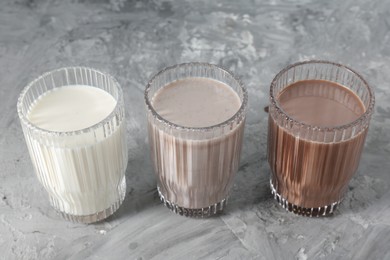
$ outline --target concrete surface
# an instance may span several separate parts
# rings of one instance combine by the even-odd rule
[[[193,1],[171,1],[75,0],[71,1],[21,0],[0,2],[0,259],[291,259],[390,259],[390,48],[390,2],[386,0],[366,1],[362,0],[328,1],[311,0]],[[34,174],[16,112],[16,101],[21,90],[29,81],[47,70],[70,65],[82,65],[98,68],[115,76],[123,87],[126,101],[129,160],[127,171],[128,194],[123,205],[113,217],[94,225],[75,224],[62,220],[50,206],[45,192]],[[269,186],[269,169],[266,159],[267,114],[262,110],[267,104],[267,95],[270,81],[283,67],[294,62],[313,58],[331,60],[348,65],[361,73],[376,90],[376,107],[359,170],[351,182],[348,194],[336,214],[328,218],[304,218],[285,211],[271,198]],[[188,61],[203,61],[223,65],[241,77],[249,89],[249,107],[241,165],[227,210],[220,216],[208,219],[190,219],[175,215],[159,203],[156,191],[156,183],[148,153],[143,95],[144,88],[150,76],[166,66]]]

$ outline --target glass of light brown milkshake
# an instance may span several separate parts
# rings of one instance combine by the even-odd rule
[[[161,200],[171,210],[181,215],[196,217],[205,217],[218,213],[224,209],[239,163],[242,144],[247,103],[247,92],[243,84],[229,72],[215,65],[200,63],[186,63],[164,69],[155,75],[148,84],[145,91],[145,99],[147,110],[150,150],[154,168],[157,178],[158,192]]]
[[[275,198],[284,208],[297,214],[307,216],[321,216],[333,213],[343,197],[350,180],[357,170],[374,105],[374,93],[364,79],[350,68],[339,64],[323,61],[308,61],[292,65],[282,70],[272,81],[270,89],[269,123],[268,136],[268,160],[272,171],[271,188]]]

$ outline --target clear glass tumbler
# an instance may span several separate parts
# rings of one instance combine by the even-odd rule
[[[38,178],[48,193],[51,205],[67,220],[84,223],[92,223],[106,218],[112,214],[118,209],[125,197],[126,189],[125,171],[127,164],[127,147],[125,134],[126,130],[124,104],[122,91],[117,81],[109,75],[90,68],[80,67],[68,67],[45,73],[33,81],[21,92],[17,105],[18,113],[31,159]],[[80,85],[94,87],[101,89],[110,94],[116,101],[115,107],[109,115],[101,121],[89,127],[74,131],[51,131],[43,129],[32,123],[28,116],[33,105],[50,92],[58,90],[57,88]],[[86,110],[92,107],[85,107]]]
[[[150,152],[158,182],[158,191],[161,201],[171,210],[181,215],[196,217],[205,217],[218,213],[224,209],[236,173],[239,165],[244,128],[247,103],[247,92],[242,83],[229,72],[215,65],[200,63],[186,63],[167,68],[156,74],[148,83],[145,92],[145,99],[147,110]],[[240,107],[232,117],[221,123],[204,127],[188,127],[172,123],[163,117],[156,111],[152,101],[157,91],[167,85],[179,79],[200,78],[213,79],[226,84],[237,94],[240,100]],[[214,111],[210,111],[211,116]]]
[[[284,208],[297,214],[307,216],[321,216],[333,213],[345,194],[348,184],[358,167],[374,105],[374,93],[367,83],[358,73],[343,65],[325,61],[308,61],[291,65],[279,72],[271,83],[270,94],[268,141],[268,159],[272,173],[270,184],[275,198]],[[349,112],[357,116],[353,121],[343,121]],[[310,123],[299,118],[303,115],[310,119]],[[323,102],[331,105],[326,108],[322,106]],[[297,85],[295,89],[287,87]]]

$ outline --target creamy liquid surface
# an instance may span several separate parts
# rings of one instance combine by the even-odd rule
[[[152,100],[152,104],[157,113],[170,122],[187,127],[205,127],[215,125],[223,122],[229,119],[239,110],[241,103],[240,99],[236,92],[226,84],[219,81],[207,78],[187,78],[175,81],[160,89],[154,96]]]
[[[116,101],[110,94],[99,88],[82,85],[72,85],[57,88],[47,92],[40,97],[31,108],[27,116],[29,121],[40,128],[52,131],[59,131],[63,132],[80,130],[91,126],[98,123],[104,119],[115,109]]]
[[[364,112],[364,106],[360,100],[352,91],[341,85],[331,82],[323,80],[304,80],[292,84],[285,89],[283,91],[277,98],[282,109],[291,117],[301,122],[315,126],[326,127],[333,127],[351,123],[360,117]]]

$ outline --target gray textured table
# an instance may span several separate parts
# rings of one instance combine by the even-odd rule
[[[15,0],[0,2],[0,259],[198,259],[390,259],[390,23],[390,2],[386,0],[371,1],[355,0],[336,1],[293,0],[221,1],[94,1],[90,0],[68,1]],[[50,206],[45,192],[34,174],[16,113],[16,102],[20,91],[33,78],[48,70],[68,65],[83,65],[97,68],[113,74],[121,84],[125,93],[129,155],[127,173],[127,196],[122,207],[110,219],[94,225],[75,224],[62,220]],[[270,81],[277,72],[290,63],[313,58],[330,60],[349,65],[364,75],[376,91],[376,107],[359,170],[351,182],[345,200],[334,216],[327,218],[304,218],[285,211],[271,198],[269,186],[269,169],[266,158],[267,115],[264,111]],[[161,205],[156,195],[156,183],[149,158],[143,100],[143,89],[151,75],[166,66],[188,61],[202,61],[220,64],[241,76],[248,88],[250,100],[241,165],[227,210],[224,214],[208,219],[193,219],[177,216]]]

